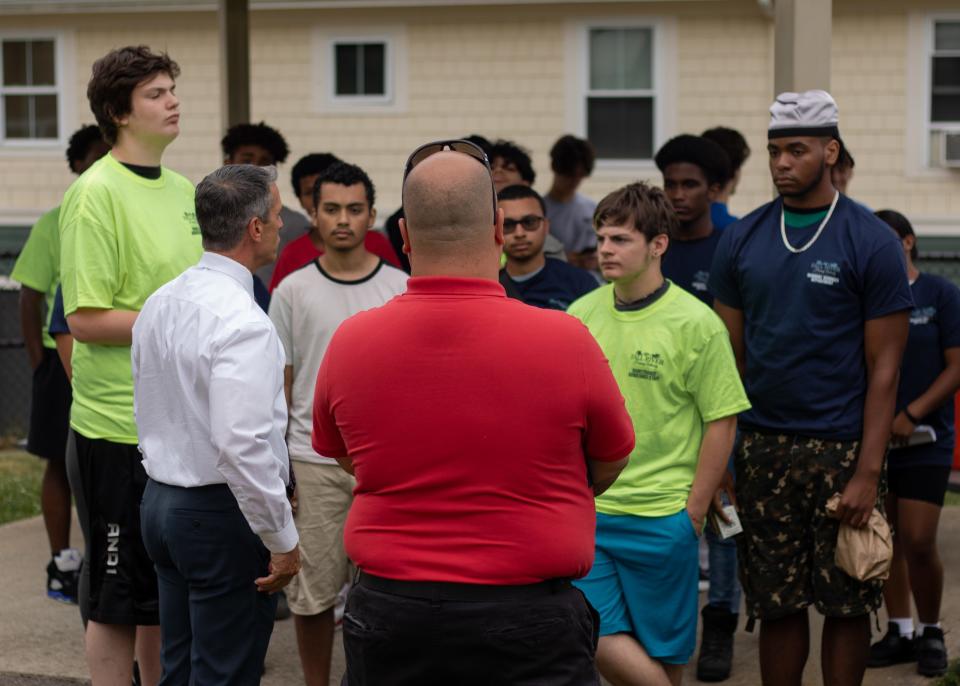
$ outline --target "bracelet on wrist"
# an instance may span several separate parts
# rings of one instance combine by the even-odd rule
[[[908,409],[904,408],[902,411],[908,420],[915,425],[919,425],[920,421],[910,413]]]

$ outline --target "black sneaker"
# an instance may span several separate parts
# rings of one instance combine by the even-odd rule
[[[924,629],[922,636],[916,639],[917,649],[916,649],[918,665],[917,670],[919,674],[928,677],[942,676],[946,671],[948,664],[943,632],[940,628],[929,626]]]
[[[911,662],[916,660],[915,640],[901,635],[896,623],[888,623],[888,630],[885,636],[879,641],[870,646],[867,667],[873,668],[889,666],[902,663]]]
[[[52,599],[62,602],[74,604],[78,603],[79,570],[82,558],[78,550],[70,549],[64,549],[51,559],[47,567],[47,595]]]
[[[734,643],[734,636],[738,620],[738,615],[717,607],[706,605],[702,611],[702,637],[696,672],[696,679],[702,682],[720,682],[728,679],[731,672]]]

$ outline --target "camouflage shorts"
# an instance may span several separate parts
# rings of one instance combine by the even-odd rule
[[[740,575],[745,594],[748,614],[759,619],[774,619],[794,613],[813,604],[824,616],[849,617],[866,614],[878,608],[881,600],[882,581],[860,582],[839,569],[834,561],[839,522],[826,516],[825,503],[835,493],[841,492],[855,472],[859,441],[832,441],[788,435],[773,435],[744,431],[735,453],[737,502],[744,533],[737,537]],[[878,494],[878,504],[882,503],[884,487],[882,479]]]

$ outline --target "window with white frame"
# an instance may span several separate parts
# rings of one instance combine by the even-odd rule
[[[610,27],[588,27],[587,34],[586,135],[595,148],[598,158],[614,160],[650,160],[654,155],[656,110],[655,53],[655,28],[650,26]]]
[[[60,85],[58,79],[56,39],[52,37],[26,38],[5,38],[0,38],[0,121],[0,140],[10,142],[50,141],[60,139]]]
[[[311,56],[314,78],[311,94],[313,111],[320,114],[381,114],[405,112],[407,107],[407,48],[406,27],[402,25],[367,25],[339,27],[318,26],[313,30],[311,40]]]
[[[933,166],[960,166],[960,19],[949,20],[935,19],[932,23],[932,35],[929,74],[929,123],[931,134],[930,159]]]
[[[347,42],[335,41],[333,45],[334,77],[334,96],[339,97],[360,97],[383,98],[388,96],[387,83],[387,43],[383,41],[359,42]]]

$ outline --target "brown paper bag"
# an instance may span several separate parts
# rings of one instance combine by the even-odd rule
[[[839,530],[835,556],[835,563],[848,575],[861,581],[866,581],[875,579],[884,580],[888,578],[893,554],[892,532],[882,513],[874,508],[866,526],[862,528],[857,528],[841,523]],[[841,494],[834,494],[827,502],[826,507],[828,514],[835,517]]]

